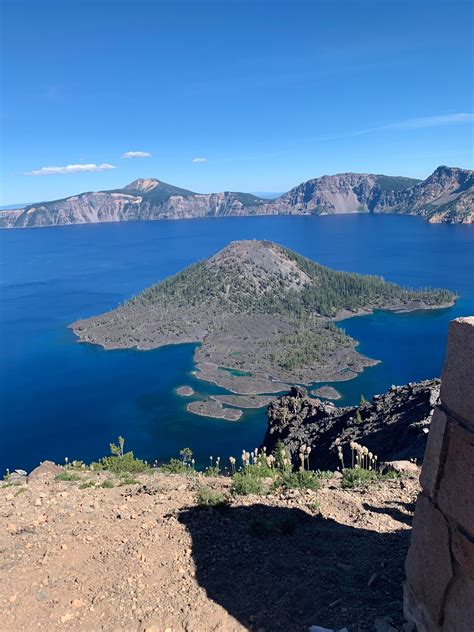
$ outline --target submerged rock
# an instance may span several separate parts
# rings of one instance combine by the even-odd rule
[[[193,395],[194,395],[194,391],[190,386],[184,385],[179,387],[176,390],[177,394],[184,397],[189,397]]]

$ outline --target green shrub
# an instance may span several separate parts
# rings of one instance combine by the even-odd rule
[[[320,480],[329,480],[333,478],[334,472],[330,470],[316,470],[315,472],[314,470],[314,475]]]
[[[257,462],[246,465],[244,469],[247,475],[259,478],[273,478],[275,475],[275,470],[270,467],[266,462],[264,456],[258,456]]]
[[[183,464],[186,464],[191,462],[193,455],[193,451],[189,448],[184,448],[179,452]]]
[[[125,473],[138,473],[143,472],[149,468],[146,462],[135,458],[132,451],[124,453],[124,438],[120,436],[118,439],[118,445],[111,443],[110,446],[111,456],[104,457],[97,462],[92,464],[90,468],[97,470],[107,470],[116,474]]]
[[[284,489],[307,489],[316,490],[320,488],[320,484],[313,472],[305,470],[301,470],[297,472],[283,472],[275,482],[273,487],[280,487]]]
[[[57,474],[55,478],[55,479],[59,481],[74,482],[80,480],[81,477],[76,473],[67,470],[63,470],[63,471]]]
[[[265,493],[264,485],[259,477],[249,475],[245,472],[239,472],[233,475],[232,492],[238,495],[247,495],[252,494],[261,495]]]
[[[363,486],[368,486],[377,483],[381,478],[376,471],[359,468],[347,468],[342,471],[343,477],[341,483],[341,488],[353,488]]]
[[[214,466],[209,466],[204,469],[203,474],[204,476],[209,477],[217,477],[221,474],[219,465],[212,465]]]
[[[133,453],[131,451],[120,456],[115,455],[103,457],[98,463],[93,463],[94,469],[98,469],[107,470],[116,474],[123,473],[138,473],[146,471],[148,469],[148,465],[144,461],[135,458]]]
[[[133,478],[128,475],[122,475],[119,480],[119,486],[134,485],[138,484],[141,482],[138,480]]]
[[[197,494],[197,502],[199,506],[206,507],[213,507],[222,506],[227,503],[225,496],[222,494],[213,490],[206,486],[199,487]]]
[[[80,489],[85,489],[93,487],[95,487],[95,482],[91,480],[89,480],[81,483],[79,486]]]
[[[181,459],[172,458],[169,462],[164,464],[160,467],[160,471],[169,474],[184,474],[189,475],[194,473],[194,470],[180,460]]]
[[[101,488],[113,488],[114,486],[114,482],[110,479],[105,479],[100,485]]]
[[[292,465],[290,457],[288,451],[285,446],[281,440],[279,440],[276,445],[274,450],[272,454],[275,460],[276,469],[280,472],[292,472]]]

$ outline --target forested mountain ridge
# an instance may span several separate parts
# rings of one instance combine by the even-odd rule
[[[206,194],[197,193],[165,183],[153,178],[135,180],[121,189],[84,193],[63,199],[29,205],[22,209],[0,211],[0,228],[16,228],[121,221],[130,221],[227,216],[268,215],[319,215],[353,213],[397,213],[421,216],[429,222],[458,223],[471,223],[474,218],[474,171],[442,166],[424,181],[410,178],[368,174],[346,173],[321,177],[303,182],[273,201],[243,192],[226,192]]]

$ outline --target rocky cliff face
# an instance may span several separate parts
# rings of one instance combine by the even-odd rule
[[[460,169],[441,166],[429,177],[424,181],[408,189],[389,194],[374,207],[374,212],[395,212],[421,216],[433,223],[443,222],[448,223],[472,223],[474,215],[474,171]]]
[[[344,173],[332,176],[325,176],[302,183],[279,198],[265,206],[265,211],[270,213],[307,214],[330,214],[368,212],[373,210],[374,202],[379,196],[383,195],[383,188],[378,179],[387,177],[368,174]],[[391,185],[395,190],[401,186],[413,186],[419,181],[406,178],[391,178]]]
[[[265,200],[252,195],[241,193],[227,192],[212,194],[199,194],[164,183],[154,179],[138,179],[120,190],[100,192],[90,192],[59,200],[28,206],[24,209],[0,212],[0,228],[17,228],[120,221],[196,218],[197,217],[251,214]]]
[[[295,387],[286,395],[272,402],[268,409],[268,428],[262,445],[271,453],[278,441],[282,441],[289,451],[295,465],[299,465],[298,453],[302,444],[311,447],[310,464],[312,469],[332,469],[340,465],[337,455],[337,445],[342,446],[346,466],[351,467],[350,442],[355,441],[361,443],[382,460],[416,459],[422,461],[432,412],[439,396],[440,380],[434,379],[392,388],[384,394],[375,396],[371,402],[365,402],[357,407],[338,408],[332,404],[308,397],[305,389]]]
[[[363,212],[420,215],[430,222],[471,223],[474,217],[474,171],[440,166],[429,178],[422,182],[409,178],[367,174],[346,173],[314,179],[300,184],[275,200],[270,201],[247,193],[230,192],[199,194],[150,178],[136,180],[120,190],[85,193],[60,200],[31,205],[21,209],[0,212],[0,228],[16,228],[117,221],[176,219],[233,215],[314,214],[318,215]]]
[[[431,222],[462,223],[472,223],[474,215],[474,171],[441,166],[424,181],[396,177],[392,178],[378,175],[348,173],[323,177],[305,182],[263,207],[260,212],[282,214],[330,214],[364,212],[381,213],[396,213],[419,215]]]

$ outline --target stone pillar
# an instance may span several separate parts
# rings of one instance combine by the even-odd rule
[[[474,317],[455,319],[450,323],[446,357],[442,377],[440,404],[434,409],[421,475],[422,491],[417,499],[411,543],[406,560],[406,582],[404,588],[404,610],[406,618],[418,632],[474,632]]]

